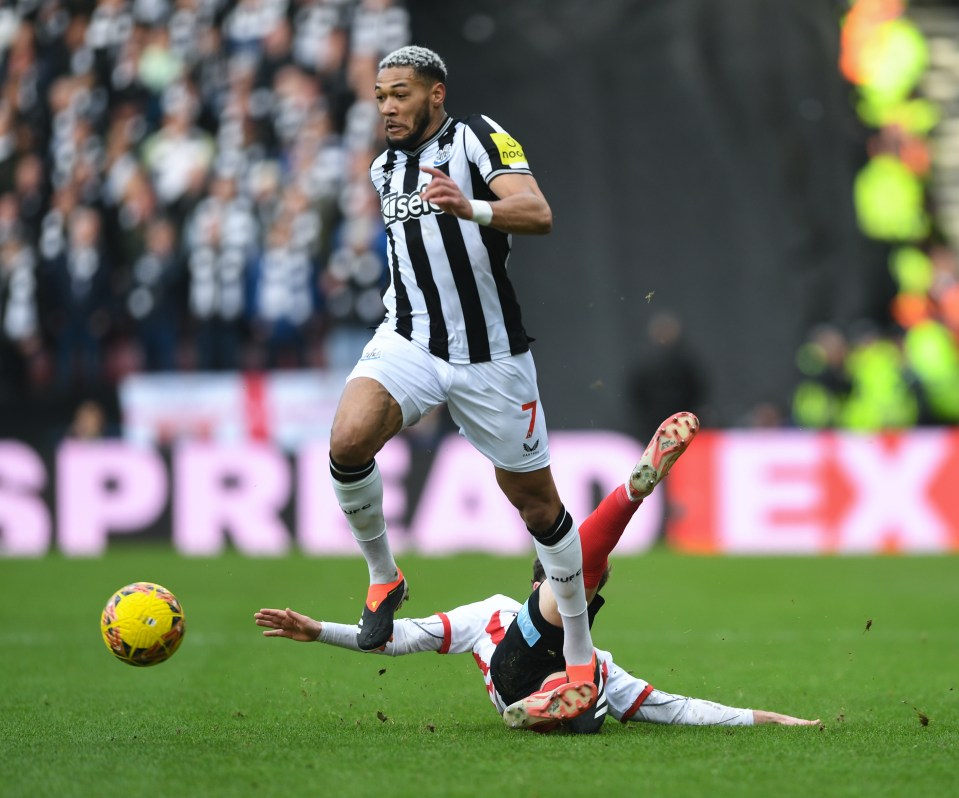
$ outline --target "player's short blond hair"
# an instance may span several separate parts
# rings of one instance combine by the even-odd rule
[[[418,45],[409,45],[398,49],[388,54],[379,62],[378,70],[394,67],[412,67],[416,72],[434,79],[440,82],[445,82],[447,78],[447,68],[442,58],[432,50]]]

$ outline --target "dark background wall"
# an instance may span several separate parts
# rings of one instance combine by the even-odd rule
[[[745,424],[753,407],[769,401],[786,410],[794,380],[794,354],[811,324],[828,319],[846,321],[881,310],[887,289],[855,227],[851,180],[863,156],[862,134],[851,112],[849,89],[838,76],[839,4],[830,0],[602,0],[540,0],[529,2],[444,2],[411,4],[415,41],[440,51],[450,68],[448,109],[454,116],[480,110],[498,121],[521,141],[555,214],[554,232],[546,239],[516,238],[511,270],[535,345],[541,387],[552,426],[630,428],[629,373],[648,353],[646,326],[658,309],[677,313],[702,364],[709,392],[703,420],[720,425]]]

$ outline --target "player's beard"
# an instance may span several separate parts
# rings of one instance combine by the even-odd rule
[[[387,136],[386,139],[388,145],[396,149],[411,150],[416,148],[421,142],[430,126],[431,121],[429,105],[424,103],[423,109],[414,117],[411,134],[401,139],[394,139]]]

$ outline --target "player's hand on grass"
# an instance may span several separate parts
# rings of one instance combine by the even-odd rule
[[[262,635],[269,637],[282,637],[296,641],[305,642],[312,642],[317,640],[323,627],[320,622],[290,609],[274,609],[264,608],[254,614],[255,623],[259,626],[267,628]]]
[[[810,720],[798,718],[778,713],[758,710],[753,711],[755,725],[770,724],[774,724],[788,726],[816,726],[820,725],[820,719]]]

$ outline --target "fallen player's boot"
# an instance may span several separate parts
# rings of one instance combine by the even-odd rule
[[[512,704],[504,711],[503,718],[507,727],[534,729],[545,724],[553,727],[560,722],[573,719],[590,709],[597,699],[597,686],[590,682],[568,682],[552,689],[534,693]]]
[[[393,633],[395,613],[408,598],[409,593],[407,584],[401,571],[397,569],[398,577],[394,582],[383,584],[374,584],[370,585],[366,602],[364,606],[357,636],[357,645],[360,650],[371,651],[384,647],[390,639]]]
[[[679,412],[666,419],[660,426],[648,444],[643,454],[630,475],[628,485],[632,499],[636,500],[647,497],[661,480],[665,478],[672,466],[689,445],[699,429],[699,420],[694,414],[687,412]]]
[[[588,709],[570,720],[566,725],[569,731],[575,734],[594,734],[600,731],[608,713],[608,705],[605,687],[605,681],[601,661],[594,655],[594,671],[593,682],[597,687],[597,698]]]

